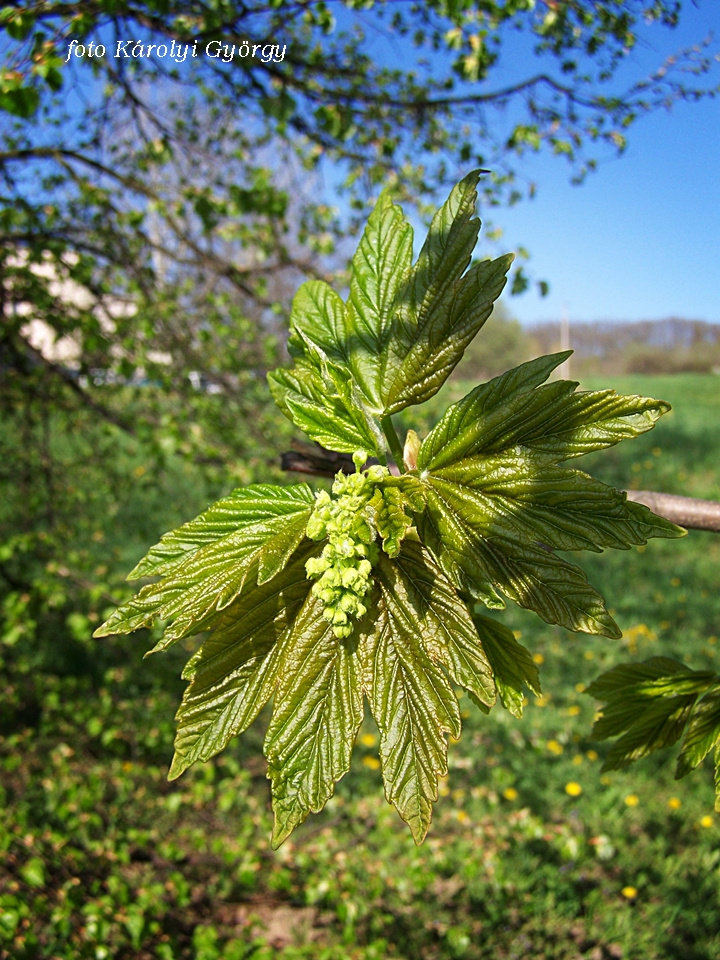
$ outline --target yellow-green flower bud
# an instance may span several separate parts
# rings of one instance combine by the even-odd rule
[[[321,556],[306,561],[306,572],[309,579],[319,578],[312,591],[324,606],[323,616],[331,625],[337,637],[347,637],[353,632],[351,618],[358,619],[367,612],[367,605],[361,601],[372,589],[372,569],[379,557],[379,549],[374,542],[377,536],[376,509],[371,504],[377,484],[390,475],[386,467],[372,466],[365,472],[360,472],[360,466],[368,460],[365,451],[358,451],[355,457],[357,472],[353,474],[338,473],[332,487],[332,497],[325,490],[316,495],[316,504],[307,525],[307,536],[311,539],[327,539]]]

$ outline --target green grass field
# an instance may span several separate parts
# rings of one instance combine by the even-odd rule
[[[375,729],[369,719],[360,732],[352,769],[323,813],[309,819],[278,852],[270,851],[269,789],[261,751],[262,729],[252,730],[223,755],[169,785],[165,778],[172,752],[173,714],[181,693],[182,650],[142,661],[146,641],[133,637],[107,641],[101,676],[81,671],[38,669],[13,646],[1,669],[6,703],[0,714],[0,957],[15,960],[220,960],[404,958],[410,960],[547,958],[551,960],[717,960],[720,952],[720,815],[714,814],[710,764],[681,782],[674,782],[672,756],[657,755],[621,774],[599,772],[607,745],[591,739],[595,703],[582,690],[598,673],[623,660],[666,654],[703,669],[720,662],[720,535],[693,532],[681,541],[655,541],[640,549],[578,557],[625,632],[620,641],[569,634],[515,608],[502,615],[540,662],[544,696],[530,701],[520,722],[498,707],[486,718],[465,699],[463,736],[450,746],[450,765],[428,838],[420,848],[382,796]],[[675,410],[646,436],[576,464],[617,485],[720,499],[720,376],[637,377],[582,384],[667,398]],[[134,460],[137,484],[124,500],[123,517],[147,517],[146,502],[162,498]],[[92,542],[93,563],[102,555],[103,540],[123,535],[109,519]],[[182,508],[192,515],[192,477],[180,479],[161,480],[182,487]],[[147,520],[128,536],[133,549],[143,552]],[[128,547],[106,561],[115,567],[135,561]],[[84,652],[92,660],[94,646],[84,639]]]

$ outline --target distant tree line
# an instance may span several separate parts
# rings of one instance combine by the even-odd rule
[[[720,373],[720,325],[698,320],[691,320],[672,317],[664,320],[631,322],[603,321],[570,323],[570,346],[575,350],[571,361],[573,377],[585,374],[711,372]],[[525,331],[536,353],[548,353],[560,348],[560,322],[548,321]]]

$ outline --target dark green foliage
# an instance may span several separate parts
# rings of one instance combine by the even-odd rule
[[[602,711],[593,728],[593,735],[599,739],[618,738],[607,755],[603,766],[605,770],[621,769],[657,750],[682,742],[676,768],[676,780],[684,777],[699,764],[712,749],[716,747],[716,809],[720,810],[720,730],[720,678],[715,672],[692,670],[680,662],[658,657],[640,663],[619,665],[596,679],[587,689],[588,694],[603,702]]]

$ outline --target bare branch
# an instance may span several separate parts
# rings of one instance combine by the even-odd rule
[[[704,530],[720,532],[720,502],[649,491],[630,490],[626,492],[629,500],[643,504],[660,516],[687,529]],[[303,473],[320,476],[332,476],[340,469],[352,471],[353,467],[350,455],[331,453],[318,445],[296,444],[296,450],[281,454],[281,468],[286,471]]]
[[[704,530],[720,532],[720,503],[713,501],[682,496],[641,490],[628,490],[627,495],[628,499],[645,505],[658,515],[672,522],[689,529]]]

